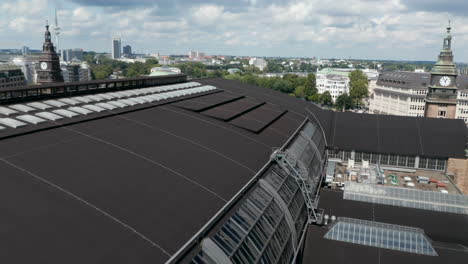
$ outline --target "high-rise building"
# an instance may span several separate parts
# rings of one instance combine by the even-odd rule
[[[199,52],[195,51],[189,51],[189,55],[188,53],[190,59],[191,58],[196,58],[197,57],[197,53]]]
[[[129,56],[132,54],[132,49],[130,45],[126,45],[124,46],[123,47],[123,54]]]
[[[117,59],[121,58],[121,39],[119,38],[114,37],[113,39],[112,37],[112,57],[113,59]]]
[[[74,49],[70,49],[62,50],[62,60],[66,62],[69,62],[73,60],[77,60],[82,61],[83,59],[83,49],[76,48]]]
[[[456,117],[457,99],[457,79],[458,73],[455,65],[453,61],[453,54],[451,48],[451,43],[452,39],[451,32],[451,28],[450,24],[447,28],[447,33],[443,43],[443,50],[440,52],[438,60],[432,69],[431,73],[429,89],[426,99],[425,116],[428,117],[453,119]]]
[[[51,40],[51,34],[49,30],[49,26],[47,23],[45,34],[45,41],[43,45],[43,50],[42,54],[39,59],[39,62],[37,66],[37,83],[41,84],[42,83],[48,83],[63,82],[63,77],[61,71],[60,64],[60,60],[56,52],[53,44]]]
[[[22,49],[22,54],[23,56],[27,56],[29,53],[29,47],[25,46],[23,46]]]
[[[196,56],[198,58],[203,58],[207,55],[203,52],[197,51]]]

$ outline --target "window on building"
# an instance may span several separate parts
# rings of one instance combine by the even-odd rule
[[[444,110],[439,110],[438,113],[438,117],[446,117],[446,111]]]

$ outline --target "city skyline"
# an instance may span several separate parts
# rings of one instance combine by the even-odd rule
[[[242,55],[249,56],[315,57],[332,58],[411,60],[434,60],[434,56],[442,47],[441,39],[448,19],[452,20],[454,41],[453,48],[456,62],[468,62],[468,54],[463,52],[468,40],[468,16],[459,11],[468,7],[464,1],[453,1],[443,4],[433,1],[386,0],[382,1],[352,1],[352,8],[345,10],[341,4],[328,4],[324,1],[277,1],[247,0],[234,3],[227,1],[162,1],[157,4],[144,0],[128,2],[122,1],[99,1],[77,0],[62,1],[46,0],[32,0],[8,1],[0,4],[0,10],[7,14],[0,22],[0,48],[19,48],[26,46],[38,50],[41,42],[43,25],[46,20],[53,21],[56,7],[61,25],[60,49],[79,48],[101,52],[111,52],[109,45],[112,35],[120,34],[123,44],[131,44],[136,53],[186,54],[188,50],[204,50],[208,54]]]

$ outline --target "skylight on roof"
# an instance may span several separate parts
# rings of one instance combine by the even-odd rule
[[[12,118],[0,118],[0,124],[2,124],[9,127],[14,128],[16,128],[21,127],[26,125],[26,123],[22,122]]]
[[[35,110],[37,110],[29,106],[20,104],[15,104],[17,105],[13,105],[9,106],[9,108],[23,112],[30,112]]]
[[[437,256],[436,252],[422,230],[417,228],[395,225],[349,218],[338,218],[329,231],[325,234],[324,238],[339,241],[369,246],[413,253],[433,256]]]
[[[53,113],[47,112],[39,112],[41,113],[36,113],[35,115],[48,120],[55,121],[63,118],[64,117]]]
[[[352,182],[345,182],[344,199],[383,204],[428,210],[455,213],[468,215],[468,196],[455,194],[447,194],[438,192],[418,190],[414,189],[376,185]]]
[[[33,124],[38,124],[44,122],[46,122],[47,121],[43,119],[36,116],[30,115],[20,115],[22,116],[17,116],[16,118],[23,121]]]
[[[62,102],[69,105],[76,105],[82,103],[79,101],[74,99],[68,98],[61,98],[63,99],[58,99],[58,101]]]
[[[18,111],[5,107],[0,107],[0,114],[7,115],[7,116],[13,114],[18,113]]]
[[[87,115],[93,112],[92,110],[91,112],[91,110],[80,107],[71,107],[67,109],[69,110],[80,114]]]
[[[64,103],[56,100],[46,100],[48,101],[44,101],[43,103],[56,107],[62,107],[68,105]]]
[[[67,110],[63,109],[60,109],[52,111],[53,113],[64,116],[70,118],[77,116],[78,116],[78,114],[74,112]]]
[[[52,106],[42,103],[38,102],[34,102],[32,103],[28,103],[27,105],[38,109],[45,110],[51,108]]]

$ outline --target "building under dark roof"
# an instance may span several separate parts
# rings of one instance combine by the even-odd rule
[[[324,192],[319,188],[327,160],[327,150],[365,152],[441,159],[463,158],[466,141],[466,128],[463,121],[365,115],[324,111],[311,104],[272,90],[221,79],[206,79],[188,83],[180,81],[183,76],[150,78],[139,85],[132,80],[120,80],[121,85],[105,83],[76,84],[79,89],[73,90],[56,85],[26,88],[19,92],[0,93],[0,100],[7,102],[0,106],[0,158],[2,207],[4,214],[0,219],[2,263],[99,263],[226,262],[290,262],[294,259],[307,262],[316,256],[324,257],[323,263],[341,263],[345,252],[354,251],[342,242],[330,242],[331,248],[316,253],[329,242],[323,238],[324,228],[320,227],[325,213],[423,228],[428,237],[451,248],[461,245],[453,256],[447,256],[443,246],[434,246],[439,256],[431,257],[434,263],[455,262],[468,256],[463,248],[467,246],[466,234],[457,230],[468,223],[466,215],[447,216],[448,226],[436,230],[445,215],[416,209],[395,209],[395,214],[389,214],[394,207],[342,200],[340,193]],[[391,251],[389,259],[424,261],[429,257]],[[397,217],[413,214],[415,223]],[[375,254],[388,254],[383,250],[369,253],[373,261]],[[338,254],[326,262],[327,252]]]

